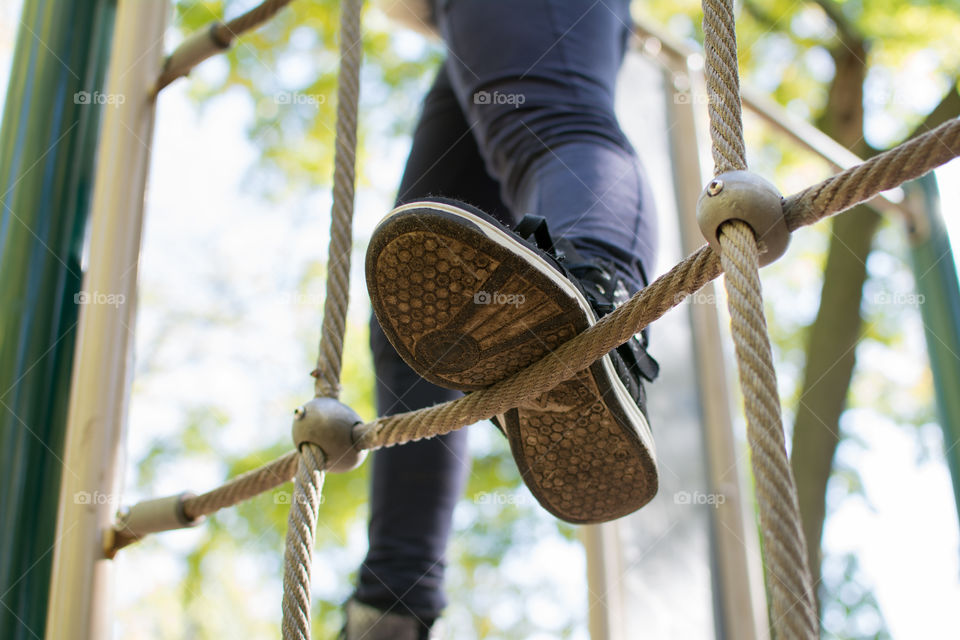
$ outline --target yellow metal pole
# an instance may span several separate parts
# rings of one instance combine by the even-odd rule
[[[166,1],[119,0],[105,99],[107,105],[101,133],[94,189],[89,250],[90,264],[83,281],[82,301],[68,415],[64,464],[71,471],[63,473],[46,634],[47,640],[82,640],[111,637],[110,600],[111,561],[104,557],[103,538],[114,519],[119,500],[124,431],[132,371],[132,345],[145,184],[148,170],[155,106],[151,91],[163,61],[163,36],[169,5]]]

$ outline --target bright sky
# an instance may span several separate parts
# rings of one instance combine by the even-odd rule
[[[200,116],[180,85],[164,92],[159,111],[142,269],[143,313],[138,328],[140,353],[150,352],[150,339],[161,332],[150,306],[161,304],[170,312],[231,312],[232,298],[210,300],[205,289],[195,285],[193,273],[212,278],[211,270],[229,264],[229,272],[220,274],[230,292],[241,282],[243,321],[221,332],[201,331],[178,342],[164,357],[178,362],[186,352],[201,351],[189,369],[151,379],[150,388],[136,388],[131,421],[138,426],[129,443],[133,460],[151,440],[178,425],[175,404],[209,403],[230,405],[236,438],[231,445],[240,451],[265,442],[264,429],[287,430],[291,388],[310,392],[302,378],[306,367],[293,336],[319,319],[319,300],[289,300],[276,292],[293,290],[304,265],[320,256],[326,244],[329,197],[320,192],[301,202],[266,203],[243,191],[244,176],[257,154],[243,134],[252,112],[248,103],[236,94],[214,101]],[[868,500],[848,499],[828,521],[824,543],[832,552],[856,551],[872,584],[894,638],[955,638],[960,628],[960,539],[949,476],[941,453],[921,460],[916,438],[874,411],[848,411],[844,424],[867,444],[864,448],[841,447],[839,459],[860,470]],[[386,208],[402,162],[403,148],[389,149],[376,159],[376,183],[361,194],[358,238],[363,239]],[[960,238],[960,161],[938,172],[946,218],[953,238]],[[0,4],[0,105],[6,88],[19,2]],[[186,470],[195,489],[215,482],[217,469]],[[360,276],[356,278],[353,313],[362,318],[368,313]],[[927,429],[921,436],[934,451],[942,451],[942,437],[938,429]],[[157,562],[148,568],[159,581],[177,578]],[[171,478],[165,490],[182,490],[182,476]],[[195,533],[171,534],[188,547]],[[357,557],[362,551],[362,537],[349,541]],[[127,567],[121,575],[132,576],[144,567]],[[133,588],[121,597],[132,601],[138,592]],[[270,584],[267,597],[280,597]]]

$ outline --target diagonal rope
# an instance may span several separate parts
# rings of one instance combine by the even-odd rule
[[[416,411],[380,418],[355,430],[357,448],[378,448],[442,434],[499,414],[547,391],[624,342],[720,273],[720,262],[710,247],[703,247],[638,293],[622,306],[536,363],[487,389],[476,391],[462,398]],[[879,192],[920,176],[960,154],[960,119],[951,122],[786,199],[783,211],[791,230],[810,224],[822,218],[876,196]]]
[[[960,155],[960,118],[955,118],[922,135],[913,138],[885,152],[786,198],[783,207],[785,220],[790,231],[813,223],[829,215],[841,212],[872,198],[881,192],[899,186],[905,182],[919,177]]]
[[[806,560],[806,546],[801,525],[795,485],[785,447],[780,407],[769,337],[762,307],[762,296],[758,268],[759,252],[753,230],[743,222],[736,220],[722,225],[719,236],[732,329],[747,420],[747,433],[754,473],[770,593],[773,625],[779,639],[816,639],[819,633],[812,582]]]
[[[333,198],[328,259],[328,272],[321,338],[317,364],[315,390],[316,395],[336,398],[339,394],[344,332],[349,293],[349,280],[352,246],[352,222],[354,211],[355,174],[360,71],[362,55],[360,24],[362,0],[344,0],[341,4],[340,72],[338,82],[338,100],[335,147]]]
[[[287,482],[293,477],[297,466],[297,452],[291,452],[264,466],[241,475],[218,488],[203,494],[186,498],[183,504],[184,512],[187,519],[192,520],[211,514],[223,508],[240,503]]]
[[[744,223],[726,224],[720,237],[751,448],[772,601],[773,624],[779,638],[816,638],[818,626],[792,474],[786,455],[775,375],[762,306],[755,237]],[[354,429],[356,449],[371,449],[438,435],[489,418],[553,388],[621,344],[720,273],[721,261],[709,247],[703,247],[634,297],[629,302],[540,361],[492,387],[434,407],[383,418]],[[361,56],[360,17],[363,0],[345,0],[341,16],[341,54],[328,280],[315,389],[317,396],[338,397],[348,297],[355,176],[357,118]],[[303,640],[310,638],[310,572],[325,458],[320,448],[307,442],[301,449],[202,495],[183,500],[183,512],[189,520],[244,501],[297,475],[289,519],[284,575],[283,638]],[[783,213],[790,231],[851,207],[960,155],[960,120],[955,120],[788,198],[783,202]],[[717,174],[746,167],[742,128],[734,18],[731,0],[704,0],[704,25],[712,146]],[[216,46],[224,47],[239,33],[269,19],[291,0],[268,0],[249,12],[210,31]],[[207,45],[185,53],[179,65],[169,64],[168,81],[214,51]]]
[[[819,631],[793,476],[786,453],[775,374],[762,303],[756,239],[748,226],[738,221],[723,225],[719,237],[722,257],[704,246],[613,313],[528,368],[487,389],[441,405],[385,418],[354,428],[356,449],[376,448],[438,435],[496,415],[555,387],[625,341],[719,274],[722,261],[745,407],[771,595],[772,622],[778,638],[815,640]],[[316,396],[336,398],[339,394],[352,244],[360,68],[362,55],[360,24],[362,0],[345,0],[341,6],[341,43],[328,278],[315,385]],[[181,504],[186,522],[243,501],[286,481],[297,469],[286,540],[282,629],[285,640],[310,640],[310,578],[314,540],[326,459],[319,446],[306,442],[299,449],[200,496],[185,498]],[[847,208],[920,175],[960,154],[960,121],[955,120],[784,200],[782,210],[790,231]],[[716,174],[746,169],[733,0],[703,0],[706,68],[711,139]],[[266,0],[252,10],[186,42],[168,58],[154,91],[188,72],[194,65],[228,46],[237,35],[269,20],[292,0]],[[132,541],[118,530],[114,550]]]
[[[632,327],[644,327],[684,300],[686,296],[698,290],[720,273],[719,260],[709,247],[704,247],[638,293],[617,310],[527,368],[488,388],[472,392],[462,398],[423,409],[379,418],[373,422],[354,428],[354,440],[358,448],[378,448],[439,435],[488,418],[520,405],[525,400],[546,392],[585,368],[639,331]]]
[[[375,449],[442,434],[494,416],[552,388],[569,372],[579,372],[654,321],[721,273],[720,260],[707,245],[686,258],[623,305],[543,359],[490,388],[477,391],[458,399],[416,411],[381,418],[354,429],[357,449]],[[919,177],[960,155],[960,119],[954,119],[883,154],[784,199],[783,208],[788,227],[794,230],[871,199],[882,191]],[[198,517],[241,502],[291,479],[295,474],[297,453],[292,451],[276,461],[250,472],[204,494],[185,501],[189,517]]]

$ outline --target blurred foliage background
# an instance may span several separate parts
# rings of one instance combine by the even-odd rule
[[[851,452],[864,445],[846,426],[847,411],[867,412],[915,434],[920,448],[933,446],[927,434],[934,425],[931,382],[922,369],[908,379],[877,364],[917,353],[917,342],[903,328],[916,324],[914,308],[877,303],[877,293],[911,288],[901,225],[862,211],[851,215],[857,226],[847,230],[823,225],[794,239],[792,268],[771,267],[764,277],[787,424],[795,442],[826,465],[797,470],[799,483],[809,489],[804,515],[817,575],[823,566],[821,595],[825,638],[889,638],[880,609],[853,556],[820,558],[817,542],[825,520],[843,500],[864,499]],[[921,0],[745,0],[737,5],[743,79],[864,156],[958,113],[960,2]],[[338,13],[334,0],[297,1],[265,27],[242,38],[215,73],[196,73],[185,83],[199,113],[221,95],[243,96],[251,107],[247,137],[259,152],[243,181],[250,197],[280,203],[327,188],[331,173]],[[140,587],[120,616],[121,637],[170,638],[277,637],[282,552],[290,485],[220,514],[196,531],[153,538],[130,550],[137,562],[159,557],[157,572],[172,578]],[[474,463],[451,554],[449,625],[459,638],[582,637],[586,613],[547,606],[569,600],[546,575],[525,580],[523,573],[498,570],[519,559],[533,557],[546,542],[569,551],[577,546],[575,530],[546,516],[523,489],[504,442],[487,430],[476,435]],[[423,94],[443,54],[441,46],[395,28],[377,9],[367,8],[362,89],[360,184],[376,186],[375,167],[390,146],[406,144]],[[165,480],[199,467],[210,484],[257,466],[289,449],[288,435],[257,432],[255,448],[230,443],[231,407],[194,402],[169,409],[178,426],[134,449],[129,487],[137,496],[163,493]],[[367,477],[365,467],[353,474],[328,476],[317,543],[314,630],[317,638],[335,637],[341,623],[339,610],[363,553]],[[146,291],[144,304],[157,316],[145,329],[152,347],[139,358],[135,393],[146,397],[157,381],[192,355],[158,356],[187,327],[210,329],[254,310],[216,276],[205,283],[220,299],[217,309],[183,314],[162,293]],[[790,191],[823,177],[827,169],[769,132],[748,122],[752,165]],[[344,400],[366,417],[373,416],[373,375],[363,318],[353,317],[348,335]],[[698,1],[652,0],[635,5],[634,11],[696,47],[702,41]],[[179,0],[168,45],[224,16],[232,16],[256,3],[248,1]],[[849,309],[818,315],[820,276],[831,253],[870,230],[861,250],[862,272],[838,267],[826,276],[847,297]],[[819,332],[842,342],[816,348],[850,355],[840,366],[824,365],[831,395],[820,394],[810,385],[811,343]],[[297,319],[294,331],[307,372],[319,327],[318,306]],[[292,280],[296,295],[322,291],[324,271],[319,248],[317,261]],[[274,406],[294,407],[310,387],[273,388]],[[493,491],[510,499],[486,503],[473,497]],[[809,429],[810,417],[830,429]],[[257,362],[239,364],[252,376]],[[210,616],[211,606],[230,615]]]

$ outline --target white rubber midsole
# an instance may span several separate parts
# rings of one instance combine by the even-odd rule
[[[451,204],[429,201],[409,203],[396,208],[381,220],[380,225],[393,215],[415,209],[435,209],[466,218],[477,227],[491,240],[515,254],[519,254],[533,267],[553,282],[572,299],[576,301],[587,317],[589,326],[593,326],[597,320],[589,303],[577,288],[564,276],[535,252],[517,241],[512,235],[467,211]],[[600,360],[608,377],[612,382],[614,393],[635,429],[638,437],[655,459],[655,445],[648,422],[616,372],[609,355],[605,355]]]

